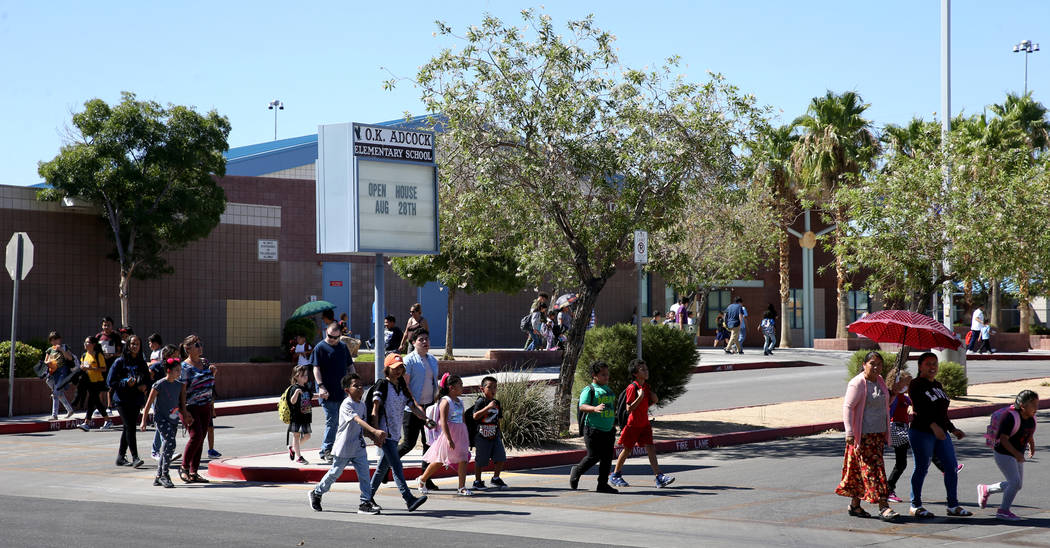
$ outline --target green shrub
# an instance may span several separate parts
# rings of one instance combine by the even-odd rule
[[[858,350],[852,354],[847,362],[847,381],[853,378],[863,371],[863,365],[866,355],[872,350]],[[882,376],[885,379],[894,365],[898,354],[879,350],[877,351],[883,360],[883,367]]]
[[[661,406],[670,403],[683,394],[693,369],[699,358],[693,337],[671,326],[645,324],[643,328],[642,354],[650,373],[649,383]],[[590,364],[599,359],[610,366],[609,386],[618,395],[633,379],[628,378],[628,363],[636,357],[636,326],[625,324],[617,324],[609,327],[595,327],[587,332],[583,351],[578,361],[573,392],[577,399],[584,387],[591,383]]]
[[[295,338],[299,335],[303,335],[309,344],[313,345],[316,341],[318,331],[315,323],[310,317],[287,320],[282,333],[282,340],[280,346],[284,355],[291,356],[291,350],[294,346]]]
[[[21,378],[31,378],[36,376],[33,370],[33,366],[41,360],[44,353],[40,350],[20,341],[18,341],[15,347],[15,376]],[[9,375],[8,369],[10,358],[10,341],[1,341],[0,346],[0,377],[6,379]]]
[[[553,402],[548,386],[543,383],[532,383],[532,368],[516,371],[502,377],[498,384],[497,398],[501,403],[503,415],[500,425],[506,447],[514,449],[536,448],[544,441],[556,438],[556,426]]]
[[[957,362],[939,362],[938,372],[935,379],[943,385],[945,393],[951,398],[955,398],[967,395],[968,380],[962,365]]]
[[[1050,335],[1050,328],[1044,325],[1038,324],[1032,324],[1030,327],[1030,335]]]

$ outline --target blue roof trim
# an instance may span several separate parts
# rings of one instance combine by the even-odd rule
[[[272,141],[239,147],[231,148],[226,154],[227,160],[239,159],[250,156],[272,152],[282,149],[317,142],[317,134],[309,135]]]

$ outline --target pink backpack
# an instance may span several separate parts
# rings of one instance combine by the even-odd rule
[[[1008,414],[1012,415],[1013,421],[1012,430],[1010,434],[1011,437],[1016,434],[1019,429],[1021,419],[1018,413],[1012,405],[999,409],[992,413],[989,424],[984,435],[986,445],[990,447],[994,446],[1000,435],[1000,427],[1004,417]]]

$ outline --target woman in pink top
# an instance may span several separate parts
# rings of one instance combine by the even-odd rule
[[[848,515],[858,517],[871,517],[860,505],[861,499],[878,504],[880,509],[880,520],[893,521],[900,515],[889,507],[887,499],[889,493],[883,458],[884,447],[890,442],[889,415],[890,395],[881,374],[883,366],[882,357],[876,352],[869,352],[865,358],[862,371],[849,382],[844,401],[844,421],[846,445],[842,478],[835,492],[842,496],[851,497]]]

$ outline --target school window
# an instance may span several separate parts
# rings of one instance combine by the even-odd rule
[[[790,321],[790,328],[795,329],[804,329],[803,318],[803,289],[790,289],[788,305],[788,309]]]
[[[711,291],[708,297],[706,305],[706,323],[707,329],[717,329],[717,315],[723,312],[730,303],[730,291]]]
[[[850,324],[864,314],[870,312],[870,304],[869,293],[866,291],[849,291],[848,296],[848,321]]]

